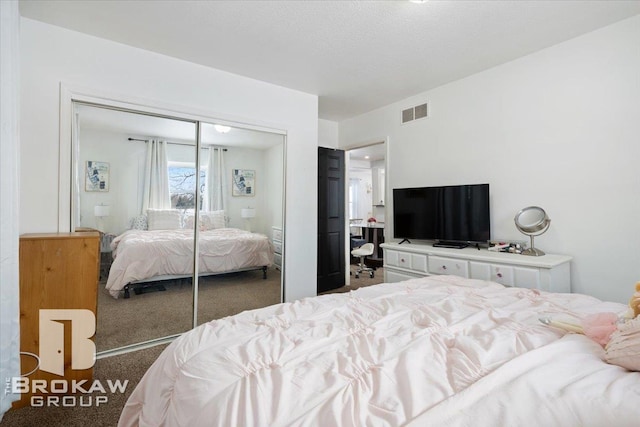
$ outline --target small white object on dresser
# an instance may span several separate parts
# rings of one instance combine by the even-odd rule
[[[282,265],[282,227],[272,226],[272,242],[274,246],[274,267],[281,271]]]
[[[385,282],[395,282],[424,276],[448,274],[474,279],[489,280],[508,286],[521,287],[553,292],[571,293],[570,276],[570,256],[549,254],[538,257],[529,257],[511,253],[493,252],[483,248],[479,250],[474,247],[459,249],[433,247],[428,243],[421,244],[407,243],[385,243],[380,245],[384,251],[384,266]]]

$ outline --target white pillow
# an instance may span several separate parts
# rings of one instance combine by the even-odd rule
[[[225,210],[219,210],[217,211],[212,211],[208,212],[204,211],[199,213],[199,221],[202,227],[201,230],[209,230],[221,228],[226,228],[225,214]],[[194,226],[194,215],[190,214],[185,219],[184,228],[188,229],[192,229]]]
[[[225,210],[216,210],[218,211],[203,212],[201,216],[203,220],[203,222],[205,229],[217,229],[226,227],[225,214]]]
[[[130,224],[130,229],[147,230],[148,230],[148,226],[147,219],[146,215],[139,215],[131,219]]]
[[[175,209],[148,209],[147,214],[148,230],[165,230],[178,229],[182,228],[181,214],[179,210]]]
[[[186,229],[193,229],[194,227],[194,222],[195,216],[192,214],[186,214],[184,218],[184,220],[183,227]],[[201,223],[202,223],[201,219],[200,222]]]

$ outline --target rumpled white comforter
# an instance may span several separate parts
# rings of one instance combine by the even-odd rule
[[[437,276],[369,287],[346,294],[332,294],[268,307],[209,322],[181,336],[169,346],[147,372],[130,397],[122,413],[118,426],[397,426],[409,424],[417,426],[636,426],[640,419],[640,374],[602,362],[602,348],[583,336],[568,334],[541,324],[537,318],[545,316],[576,323],[584,314],[608,311],[623,313],[627,307],[578,294],[552,294],[452,276]]]
[[[116,237],[111,244],[114,259],[109,272],[106,288],[115,299],[125,285],[131,282],[166,275],[190,275],[193,271],[193,230],[177,229],[175,230],[129,230]],[[218,273],[254,267],[270,266],[274,259],[274,250],[271,241],[264,235],[233,228],[222,228],[199,232],[199,273]]]

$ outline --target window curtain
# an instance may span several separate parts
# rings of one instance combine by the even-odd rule
[[[206,199],[205,208],[210,211],[219,210],[224,210],[226,207],[226,170],[224,158],[224,149],[218,148],[210,147],[209,152],[206,182]]]
[[[0,94],[0,168],[0,343],[0,379],[2,383],[0,394],[0,422],[5,412],[11,407],[12,402],[19,399],[19,395],[8,392],[5,388],[5,381],[11,378],[20,376],[20,363],[19,284],[19,223],[18,219],[19,193],[19,125],[19,27],[20,19],[18,1],[0,1]]]
[[[142,214],[146,213],[147,209],[171,209],[171,199],[169,187],[168,168],[168,163],[166,149],[166,141],[154,140],[150,140],[147,144],[147,151],[145,171],[145,181],[142,205]]]

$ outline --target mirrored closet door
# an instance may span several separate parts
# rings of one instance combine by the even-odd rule
[[[83,228],[98,229],[101,233],[101,260],[98,296],[96,346],[98,352],[181,333],[191,328],[193,312],[191,283],[189,278],[193,276],[193,228],[185,229],[179,209],[195,199],[195,182],[187,167],[196,163],[196,123],[76,104],[76,131],[74,135],[76,150],[75,202],[72,206],[75,217],[76,230]],[[186,278],[170,280],[171,275],[180,275]],[[144,280],[166,276],[168,280]]]
[[[179,119],[74,102],[72,173],[73,189],[71,202],[73,230],[94,229],[101,231],[101,274],[98,291],[97,330],[95,338],[98,354],[180,334],[198,324],[243,311],[280,302],[282,293],[284,170],[284,135],[259,130]]]
[[[200,130],[201,152],[199,159],[205,182],[201,187],[203,191],[198,250],[200,254],[197,304],[198,324],[244,311],[281,302],[281,268],[283,211],[284,155],[284,135],[211,123],[201,123]],[[225,275],[208,275],[216,270],[235,271]],[[220,215],[224,215],[224,229],[216,229],[221,223]]]

